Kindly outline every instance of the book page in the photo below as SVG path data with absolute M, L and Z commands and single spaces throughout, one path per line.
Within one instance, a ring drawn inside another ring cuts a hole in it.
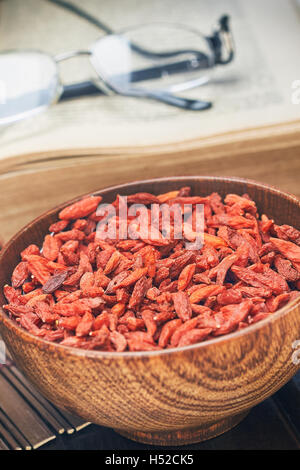
M 236 52 L 234 60 L 230 65 L 217 67 L 210 83 L 180 94 L 185 97 L 212 100 L 212 109 L 200 112 L 183 110 L 151 100 L 118 96 L 90 96 L 58 103 L 39 115 L 5 127 L 0 128 L 0 158 L 26 153 L 56 151 L 63 152 L 72 149 L 98 148 L 102 149 L 129 148 L 175 144 L 228 132 L 300 120 L 300 104 L 293 103 L 293 84 L 299 77 L 300 16 L 298 4 L 292 0 L 209 0 L 188 0 L 182 1 L 162 0 L 87 0 L 83 3 L 78 0 L 71 0 L 117 31 L 129 26 L 155 21 L 165 21 L 190 25 L 208 36 L 221 14 L 230 14 Z M 14 48 L 21 49 L 39 49 L 54 56 L 75 49 L 86 49 L 104 33 L 83 19 L 45 0 L 1 0 L 0 5 L 0 51 Z M 59 66 L 60 78 L 65 85 L 89 79 L 94 73 L 88 59 L 82 57 L 66 61 Z

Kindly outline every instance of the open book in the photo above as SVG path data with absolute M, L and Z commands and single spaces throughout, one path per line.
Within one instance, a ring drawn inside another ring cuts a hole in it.
M 230 15 L 236 53 L 233 63 L 218 69 L 209 84 L 184 92 L 187 97 L 212 100 L 214 107 L 204 112 L 185 111 L 149 100 L 115 96 L 94 96 L 65 101 L 32 118 L 0 129 L 0 176 L 2 193 L 5 197 L 0 198 L 0 236 L 6 239 L 25 223 L 46 209 L 71 197 L 109 185 L 132 180 L 171 175 L 206 174 L 240 176 L 265 181 L 299 195 L 300 150 L 300 78 L 299 73 L 300 9 L 296 0 L 187 0 L 183 1 L 165 0 L 85 0 L 84 8 L 115 30 L 151 21 L 166 21 L 190 25 L 205 34 L 210 34 L 212 26 L 222 14 Z M 45 0 L 0 0 L 0 51 L 15 48 L 39 49 L 54 55 L 76 49 L 85 49 L 104 33 L 83 19 Z M 67 84 L 90 79 L 91 68 L 86 58 L 76 58 L 61 64 L 60 71 L 62 82 Z M 82 7 L 80 0 L 69 0 Z
M 48 151 L 63 152 L 81 149 L 103 149 L 123 151 L 167 146 L 185 143 L 230 132 L 292 122 L 300 118 L 300 92 L 298 88 L 300 29 L 300 14 L 296 0 L 253 0 L 249 2 L 242 0 L 224 0 L 220 1 L 188 0 L 181 2 L 170 0 L 161 1 L 133 0 L 87 0 L 84 4 L 85 9 L 116 30 L 132 25 L 153 21 L 168 21 L 191 25 L 208 35 L 214 22 L 224 13 L 229 13 L 235 42 L 236 56 L 232 64 L 217 69 L 212 82 L 204 86 L 185 92 L 185 96 L 213 100 L 213 108 L 203 112 L 186 111 L 148 100 L 115 96 L 102 96 L 83 98 L 61 103 L 34 118 L 0 129 L 0 157 Z M 85 48 L 104 33 L 85 20 L 45 0 L 1 0 L 0 5 L 0 50 L 15 48 L 30 48 L 42 50 L 54 55 L 78 48 Z M 68 61 L 60 67 L 63 84 L 88 79 L 91 73 L 91 67 L 86 59 L 80 58 Z M 75 4 L 84 6 L 79 0 L 71 0 Z

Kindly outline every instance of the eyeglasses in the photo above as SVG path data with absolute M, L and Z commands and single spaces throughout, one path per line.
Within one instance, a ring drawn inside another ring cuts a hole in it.
M 109 33 L 102 37 L 85 50 L 72 51 L 53 57 L 41 51 L 27 50 L 16 50 L 0 53 L 0 124 L 8 124 L 23 119 L 46 109 L 50 106 L 63 100 L 91 94 L 116 94 L 159 101 L 166 104 L 189 110 L 204 110 L 211 107 L 212 102 L 185 98 L 175 94 L 202 85 L 209 81 L 216 66 L 228 64 L 234 58 L 234 51 L 228 16 L 224 15 L 220 19 L 217 27 L 211 36 L 204 36 L 196 30 L 185 26 L 166 23 L 156 23 L 140 25 L 118 33 Z M 59 64 L 64 60 L 83 55 L 88 56 L 97 78 L 92 80 L 71 85 L 62 85 L 59 75 Z

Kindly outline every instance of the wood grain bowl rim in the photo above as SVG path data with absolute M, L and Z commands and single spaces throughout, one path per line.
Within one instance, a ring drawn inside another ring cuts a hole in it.
M 180 353 L 185 351 L 202 349 L 210 346 L 228 342 L 236 338 L 247 336 L 260 330 L 264 325 L 274 323 L 277 319 L 290 313 L 296 306 L 300 304 L 300 298 L 297 298 L 292 301 L 268 317 L 254 324 L 237 331 L 195 344 L 181 347 L 177 347 L 155 351 L 134 351 L 116 352 L 108 351 L 90 350 L 63 345 L 37 337 L 20 326 L 12 319 L 10 319 L 0 304 L 0 322 L 5 325 L 25 342 L 34 342 L 39 347 L 55 352 L 68 353 L 69 355 L 82 356 L 86 358 L 104 358 L 108 359 L 133 358 L 143 358 Z M 293 194 L 286 191 L 282 191 L 274 186 L 254 180 L 250 179 L 231 176 L 229 177 L 199 175 L 193 176 L 175 176 L 138 180 L 113 186 L 106 187 L 85 193 L 60 204 L 38 216 L 18 231 L 3 247 L 0 253 L 0 266 L 3 261 L 7 249 L 26 231 L 33 226 L 40 220 L 53 213 L 57 213 L 63 208 L 79 200 L 83 197 L 90 195 L 99 194 L 103 196 L 112 191 L 118 191 L 122 189 L 137 185 L 148 184 L 153 184 L 163 182 L 189 182 L 203 180 L 244 184 L 271 192 L 291 201 L 300 207 L 300 200 Z

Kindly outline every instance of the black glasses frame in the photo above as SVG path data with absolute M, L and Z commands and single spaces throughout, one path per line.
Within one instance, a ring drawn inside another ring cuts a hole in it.
M 234 51 L 232 34 L 229 25 L 229 15 L 224 15 L 219 19 L 217 27 L 211 36 L 204 36 L 212 51 L 214 65 L 225 65 L 231 62 L 234 57 Z M 211 107 L 211 103 L 206 101 L 187 99 L 178 97 L 171 93 L 163 91 L 142 91 L 138 89 L 132 89 L 126 92 L 120 90 L 109 83 L 102 76 L 102 81 L 106 88 L 118 94 L 129 96 L 150 98 L 158 100 L 177 107 L 192 110 L 203 110 Z M 131 83 L 137 83 L 142 80 L 144 80 L 162 77 L 166 73 L 169 75 L 185 71 L 190 70 L 190 61 L 179 61 L 179 62 L 132 72 L 130 78 Z M 170 58 L 187 52 L 193 53 L 197 62 L 197 66 L 192 70 L 202 70 L 210 67 L 210 58 L 202 52 L 189 50 L 177 50 L 157 53 L 141 47 L 135 44 L 131 44 L 131 48 L 140 55 L 151 58 Z M 106 94 L 108 93 L 92 81 L 86 81 L 80 83 L 64 86 L 60 101 L 92 95 Z M 108 35 L 116 33 L 108 32 Z

